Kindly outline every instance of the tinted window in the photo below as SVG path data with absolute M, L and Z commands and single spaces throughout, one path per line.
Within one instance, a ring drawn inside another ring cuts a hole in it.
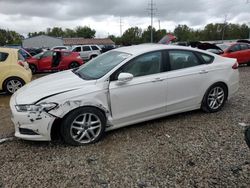
M 81 52 L 81 47 L 77 47 L 75 48 L 74 48 L 73 52 Z
M 248 45 L 246 44 L 240 44 L 241 50 L 245 50 L 248 49 Z
M 241 50 L 240 45 L 235 45 L 231 47 L 230 50 L 232 52 L 240 51 Z
M 99 50 L 98 47 L 94 46 L 91 46 L 92 50 Z
M 8 53 L 0 52 L 0 61 L 5 61 L 7 58 L 9 54 Z
M 171 70 L 176 70 L 191 67 L 196 66 L 201 64 L 195 55 L 195 54 L 189 51 L 184 51 L 173 50 L 169 51 L 170 69 Z
M 123 72 L 130 73 L 135 77 L 142 76 L 159 73 L 161 72 L 162 58 L 162 53 L 160 52 L 151 52 L 153 53 L 148 53 L 140 56 L 136 58 L 131 61 L 124 67 L 119 72 L 119 73 Z
M 91 51 L 90 47 L 88 46 L 83 46 L 83 51 Z

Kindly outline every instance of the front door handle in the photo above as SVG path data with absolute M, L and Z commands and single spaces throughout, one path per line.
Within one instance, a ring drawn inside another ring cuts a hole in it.
M 202 70 L 198 73 L 203 74 L 205 74 L 209 72 L 206 70 Z

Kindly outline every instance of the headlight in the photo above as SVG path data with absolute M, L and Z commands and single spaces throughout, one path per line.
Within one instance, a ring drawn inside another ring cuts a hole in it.
M 38 104 L 34 105 L 35 104 L 27 105 L 17 105 L 15 106 L 17 111 L 20 112 L 34 112 L 41 111 L 43 110 L 48 112 L 49 111 L 57 107 L 59 105 L 55 103 L 40 103 L 42 104 Z

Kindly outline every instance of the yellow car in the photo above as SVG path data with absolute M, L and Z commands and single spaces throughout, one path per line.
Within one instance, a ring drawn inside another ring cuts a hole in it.
M 19 51 L 19 49 L 14 49 L 10 48 L 0 47 L 0 90 L 3 90 L 8 93 L 11 94 L 18 90 L 20 88 L 27 83 L 31 81 L 32 75 L 31 71 L 29 68 L 28 64 L 23 57 Z

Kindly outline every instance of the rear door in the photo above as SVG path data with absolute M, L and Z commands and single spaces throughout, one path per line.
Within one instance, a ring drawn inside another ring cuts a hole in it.
M 205 63 L 204 59 L 206 58 L 207 63 L 211 63 L 214 57 L 208 55 L 202 54 L 201 55 L 187 50 L 169 50 L 168 53 L 169 62 L 168 66 L 169 68 L 167 79 L 167 91 L 165 91 L 167 94 L 167 113 L 174 113 L 188 110 L 196 108 L 200 105 L 203 96 L 205 91 L 208 87 L 209 80 L 209 76 L 211 76 L 211 69 L 208 64 Z
M 241 49 L 242 61 L 242 62 L 246 62 L 245 63 L 250 61 L 250 51 L 249 44 L 240 44 Z

